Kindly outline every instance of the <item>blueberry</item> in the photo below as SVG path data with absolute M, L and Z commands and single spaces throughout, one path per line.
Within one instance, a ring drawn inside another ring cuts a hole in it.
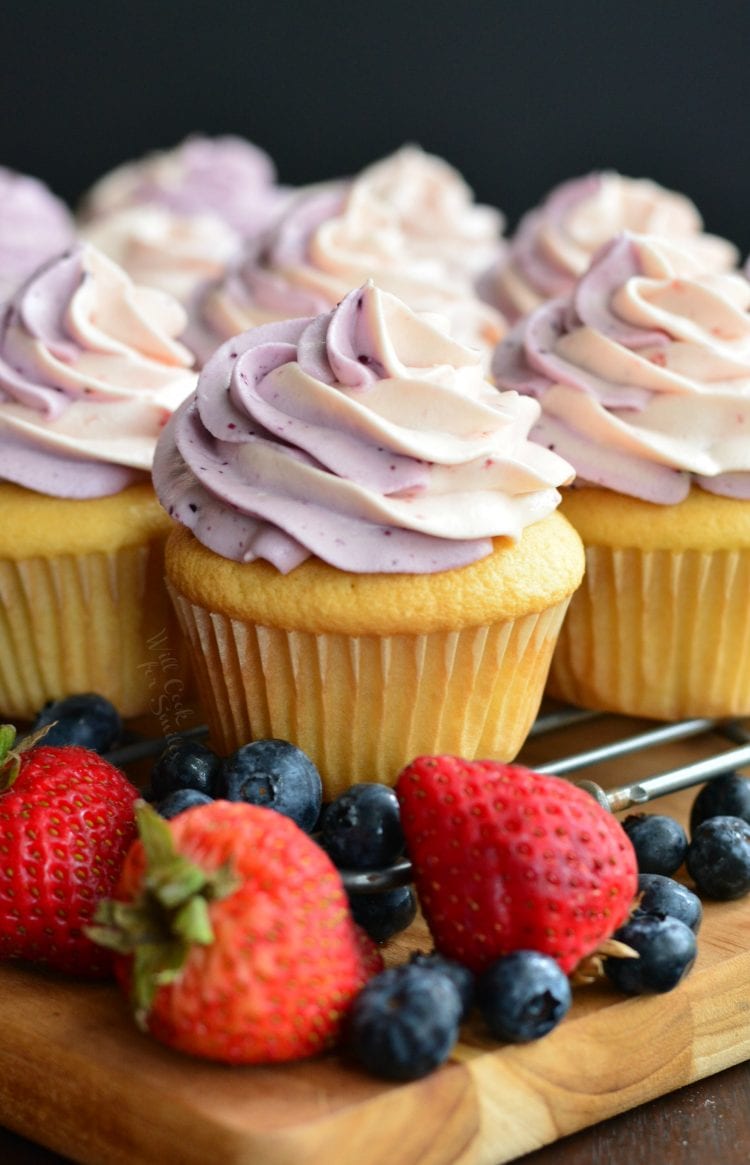
M 728 773 L 714 778 L 702 788 L 695 798 L 691 810 L 689 826 L 691 837 L 703 821 L 716 816 L 728 816 L 737 817 L 750 822 L 750 781 L 737 773 Z
M 695 961 L 697 946 L 694 932 L 677 918 L 652 914 L 636 914 L 614 933 L 613 937 L 635 950 L 639 957 L 608 956 L 603 961 L 604 970 L 611 982 L 620 990 L 628 994 L 663 993 L 672 990 L 686 975 Z
M 322 782 L 318 771 L 310 758 L 296 746 L 286 741 L 270 738 L 255 741 L 245 745 L 223 760 L 215 796 L 232 801 L 241 801 L 273 809 L 291 818 L 306 832 L 312 832 L 318 820 L 322 803 Z
M 715 816 L 703 821 L 696 830 L 688 847 L 686 862 L 687 869 L 699 892 L 713 899 L 726 900 L 739 898 L 750 892 L 750 825 L 742 819 L 731 816 Z
M 406 929 L 414 920 L 417 910 L 416 896 L 412 886 L 404 886 L 388 891 L 353 894 L 349 894 L 349 902 L 354 919 L 369 935 L 375 942 L 385 942 L 394 935 Z
M 403 853 L 404 841 L 397 797 L 392 788 L 378 783 L 362 782 L 352 786 L 326 807 L 321 818 L 320 843 L 336 866 L 342 869 L 361 870 L 383 868 L 393 863 Z
M 220 757 L 199 741 L 181 738 L 174 738 L 155 761 L 151 775 L 151 799 L 158 801 L 174 791 L 181 789 L 193 789 L 201 792 L 210 797 L 214 797 L 221 764 Z
M 389 1080 L 408 1081 L 424 1077 L 446 1060 L 457 1040 L 461 1010 L 461 1000 L 455 986 L 444 974 L 428 968 L 405 964 L 384 971 L 372 978 L 356 997 L 349 1013 L 346 1029 L 346 1043 L 351 1054 L 370 1073 Z
M 684 862 L 688 841 L 685 829 L 673 818 L 665 815 L 640 813 L 629 815 L 623 820 L 622 824 L 633 845 L 637 858 L 639 873 L 655 873 L 668 876 L 677 871 Z
M 478 977 L 476 985 L 476 1000 L 481 1014 L 493 1038 L 506 1042 L 527 1042 L 540 1038 L 556 1027 L 571 1007 L 572 995 L 569 980 L 554 959 L 543 953 L 531 950 L 518 950 L 496 960 Z
M 668 915 L 679 919 L 697 933 L 701 925 L 703 910 L 700 899 L 694 892 L 684 885 L 667 876 L 647 873 L 639 875 L 638 888 L 641 898 L 634 914 L 653 914 Z
M 175 790 L 169 793 L 162 799 L 156 803 L 155 808 L 162 817 L 170 819 L 189 808 L 212 803 L 211 797 L 195 789 L 184 788 Z
M 472 971 L 467 967 L 434 951 L 428 954 L 417 951 L 410 955 L 410 964 L 434 970 L 447 976 L 454 984 L 459 993 L 462 1005 L 461 1020 L 467 1019 L 474 1005 L 475 991 L 475 977 Z
M 31 727 L 31 733 L 47 725 L 53 725 L 44 736 L 43 743 L 51 745 L 77 745 L 102 753 L 109 751 L 118 741 L 122 733 L 122 722 L 118 711 L 109 700 L 95 693 L 79 693 L 57 700 L 48 701 L 39 711 Z

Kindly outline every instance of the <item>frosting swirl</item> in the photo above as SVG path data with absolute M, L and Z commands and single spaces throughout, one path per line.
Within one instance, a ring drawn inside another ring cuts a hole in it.
M 660 238 L 625 233 L 605 246 L 569 295 L 544 305 L 519 322 L 496 350 L 492 367 L 497 386 L 530 394 L 541 402 L 543 413 L 531 436 L 559 453 L 575 466 L 579 484 L 584 481 L 657 503 L 676 503 L 685 498 L 693 482 L 709 492 L 750 499 L 750 282 L 739 272 L 706 274 L 693 250 Z
M 156 290 L 136 287 L 121 270 L 89 244 L 79 244 L 38 269 L 7 304 L 0 322 L 0 474 L 3 479 L 50 495 L 75 498 L 102 496 L 113 493 L 149 473 L 157 436 L 171 412 L 195 386 L 191 355 L 175 338 L 184 327 L 185 313 L 175 300 Z
M 185 340 L 204 361 L 222 340 L 261 323 L 324 311 L 336 305 L 350 290 L 370 279 L 418 311 L 436 311 L 446 318 L 454 337 L 474 347 L 490 350 L 506 330 L 499 312 L 479 298 L 474 281 L 500 249 L 503 219 L 498 211 L 472 203 L 470 190 L 449 164 L 408 146 L 363 171 L 350 181 L 324 184 L 300 191 L 272 230 L 248 249 L 246 256 L 220 283 L 206 289 L 191 311 L 192 324 Z
M 35 178 L 0 167 L 0 300 L 7 298 L 40 264 L 72 243 L 74 238 L 74 225 L 72 216 L 63 202 L 59 199 L 40 181 Z
M 230 226 L 216 215 L 204 213 L 187 215 L 175 212 L 166 207 L 153 204 L 123 209 L 101 217 L 83 226 L 79 235 L 104 253 L 127 272 L 134 282 L 166 291 L 184 303 L 188 302 L 195 289 L 207 281 L 219 278 L 241 249 L 241 238 Z
M 540 205 L 523 216 L 507 250 L 483 285 L 489 300 L 496 304 L 512 322 L 538 307 L 542 302 L 569 292 L 577 278 L 582 275 L 601 246 L 623 231 L 671 238 L 690 250 L 707 271 L 727 270 L 737 263 L 738 254 L 731 242 L 704 232 L 701 216 L 692 201 L 649 180 L 628 178 L 608 170 L 573 179 L 555 187 Z
M 550 514 L 559 502 L 557 486 L 571 479 L 572 469 L 559 457 L 526 439 L 539 410 L 537 403 L 514 393 L 498 394 L 484 377 L 479 354 L 451 340 L 433 317 L 415 314 L 395 297 L 367 283 L 325 315 L 263 325 L 223 344 L 202 371 L 195 394 L 176 412 L 159 439 L 152 477 L 162 505 L 207 547 L 226 558 L 246 562 L 262 557 L 286 573 L 312 554 L 346 571 L 428 573 L 467 564 L 489 554 L 494 536 L 519 537 L 526 526 Z
M 82 215 L 84 219 L 106 215 L 130 207 L 147 204 L 161 205 L 179 216 L 213 213 L 241 237 L 253 237 L 265 230 L 276 217 L 288 197 L 288 191 L 276 184 L 275 166 L 267 153 L 252 143 L 238 136 L 228 135 L 211 138 L 194 134 L 172 150 L 155 151 L 138 160 L 121 165 L 100 179 L 83 199 Z

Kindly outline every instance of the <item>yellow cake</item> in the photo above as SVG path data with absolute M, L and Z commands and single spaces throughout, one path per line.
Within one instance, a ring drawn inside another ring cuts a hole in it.
M 711 495 L 696 487 L 677 505 L 661 506 L 601 489 L 583 488 L 566 492 L 561 509 L 580 533 L 586 547 L 586 571 L 583 583 L 571 602 L 553 660 L 549 683 L 550 695 L 584 706 L 669 720 L 695 716 L 749 715 L 750 709 L 750 502 Z
M 277 736 L 301 746 L 319 766 L 329 798 L 356 781 L 394 782 L 401 768 L 419 753 L 450 752 L 510 759 L 517 753 L 539 708 L 557 630 L 584 568 L 581 540 L 557 511 L 560 484 L 572 477 L 569 464 L 526 439 L 539 407 L 514 393 L 501 395 L 485 380 L 481 355 L 450 339 L 439 320 L 418 314 L 371 283 L 350 293 L 330 314 L 253 329 L 222 346 L 203 369 L 196 392 L 176 413 L 158 441 L 153 480 L 162 503 L 178 524 L 167 542 L 166 571 L 214 744 L 226 753 L 254 738 Z
M 148 680 L 169 657 L 182 671 L 183 646 L 163 583 L 164 544 L 170 525 L 148 482 L 133 485 L 112 496 L 83 500 L 52 498 L 6 482 L 0 484 L 0 699 L 1 714 L 12 719 L 29 720 L 46 701 L 77 692 L 95 691 L 109 698 L 125 718 L 145 713 L 155 697 Z
M 401 768 L 418 754 L 440 753 L 512 759 L 520 749 L 538 710 L 554 645 L 570 596 L 581 580 L 584 559 L 579 537 L 557 512 L 527 528 L 519 542 L 497 539 L 492 554 L 476 563 L 437 574 L 351 574 L 311 557 L 285 576 L 267 562 L 237 563 L 209 551 L 186 528 L 175 528 L 167 543 L 167 573 L 180 622 L 187 637 L 196 681 L 218 750 L 229 752 L 252 738 L 275 737 L 293 741 L 317 761 L 328 795 L 335 795 L 354 781 L 376 780 L 392 784 Z

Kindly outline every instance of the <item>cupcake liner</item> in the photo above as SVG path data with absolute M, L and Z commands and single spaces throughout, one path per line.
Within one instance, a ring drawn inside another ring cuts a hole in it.
M 172 608 L 163 584 L 163 543 L 153 540 L 146 545 L 125 547 L 118 551 L 0 561 L 0 711 L 7 719 L 30 720 L 46 701 L 77 692 L 94 691 L 110 699 L 124 718 L 145 714 L 153 698 L 149 676 L 155 665 L 155 652 L 160 649 L 162 664 L 168 649 L 175 669 L 184 669 L 184 653 Z
M 553 657 L 547 691 L 552 697 L 590 708 L 666 720 L 694 717 L 721 717 L 750 714 L 750 550 L 682 551 L 623 549 L 589 545 L 583 583 L 571 601 Z
M 172 588 L 172 598 L 189 646 L 192 665 L 214 746 L 225 755 L 252 739 L 276 737 L 292 741 L 312 757 L 323 776 L 326 797 L 332 798 L 358 780 L 393 784 L 402 768 L 418 754 L 444 753 L 511 760 L 519 751 L 538 712 L 553 649 L 569 600 L 510 621 L 452 631 L 384 636 L 291 631 L 249 623 L 196 605 Z

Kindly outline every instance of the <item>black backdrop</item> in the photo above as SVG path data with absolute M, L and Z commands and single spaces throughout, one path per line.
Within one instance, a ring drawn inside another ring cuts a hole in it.
M 750 250 L 750 2 L 633 0 L 629 3 L 478 0 L 433 1 L 349 0 L 192 3 L 169 0 L 67 0 L 6 0 L 0 13 L 0 164 L 38 175 L 72 203 L 98 175 L 120 161 L 179 141 L 191 131 L 241 133 L 271 153 L 283 181 L 296 184 L 351 172 L 411 140 L 459 167 L 480 198 L 502 208 L 512 226 L 519 214 L 563 178 L 608 166 L 633 176 L 647 175 L 694 198 L 709 228 L 732 238 L 746 255 Z

